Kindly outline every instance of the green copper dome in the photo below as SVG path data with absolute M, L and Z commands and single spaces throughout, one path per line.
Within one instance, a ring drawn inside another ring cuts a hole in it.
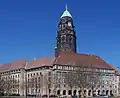
M 66 7 L 66 9 L 63 13 L 61 17 L 62 18 L 67 16 L 72 18 L 72 16 L 68 10 L 67 8 L 67 4 Z

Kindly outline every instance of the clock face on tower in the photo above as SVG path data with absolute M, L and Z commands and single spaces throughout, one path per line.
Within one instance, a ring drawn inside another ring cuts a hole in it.
M 72 26 L 71 22 L 68 22 L 68 26 Z

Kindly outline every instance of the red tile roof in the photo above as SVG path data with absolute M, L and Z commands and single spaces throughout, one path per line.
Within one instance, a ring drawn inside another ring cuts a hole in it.
M 61 52 L 60 54 L 56 59 L 54 63 L 54 64 L 69 65 L 79 66 L 83 66 L 87 67 L 92 65 L 94 68 L 99 68 L 110 69 L 114 69 L 102 59 L 99 57 L 94 55 L 82 54 L 75 53 L 69 52 Z
M 34 68 L 37 67 L 48 66 L 52 66 L 55 59 L 55 57 L 48 57 L 44 58 L 30 62 L 29 61 L 26 67 L 26 69 Z
M 6 64 L 5 64 L 1 66 L 0 65 L 0 69 L 1 71 L 6 70 L 12 70 L 16 69 L 25 68 L 25 66 L 26 60 L 22 60 L 14 62 Z
M 110 68 L 111 66 L 113 70 L 117 73 L 118 72 L 117 67 L 116 69 L 113 65 L 109 64 L 110 66 Z
M 56 57 L 48 57 L 37 60 L 31 61 L 33 62 L 28 62 L 26 66 L 26 60 L 22 60 L 15 62 L 14 62 L 0 66 L 0 70 L 12 70 L 21 68 L 25 68 L 27 69 L 40 67 L 45 66 L 51 66 L 55 64 L 66 65 L 77 66 L 81 66 L 81 65 L 85 67 L 88 67 L 89 65 L 89 68 L 92 64 L 92 67 L 96 68 L 109 69 L 115 70 L 115 69 L 112 65 L 108 64 L 102 59 L 99 57 L 94 55 L 82 54 L 75 53 L 69 52 L 61 52 L 59 56 L 55 58 Z

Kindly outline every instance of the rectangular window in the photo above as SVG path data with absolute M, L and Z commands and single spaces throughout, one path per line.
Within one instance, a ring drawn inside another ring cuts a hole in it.
M 28 81 L 29 83 L 29 78 Z
M 43 75 L 41 73 L 40 71 L 40 75 Z
M 38 76 L 38 73 L 37 74 Z
M 40 82 L 40 77 L 38 77 L 38 81 Z

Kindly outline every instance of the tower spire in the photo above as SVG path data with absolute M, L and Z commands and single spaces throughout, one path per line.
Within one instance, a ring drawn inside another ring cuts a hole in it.
M 68 7 L 66 3 L 66 8 L 61 17 L 62 18 L 67 16 L 72 18 L 72 16 L 68 10 Z
M 66 11 L 68 11 L 68 8 L 66 3 Z

